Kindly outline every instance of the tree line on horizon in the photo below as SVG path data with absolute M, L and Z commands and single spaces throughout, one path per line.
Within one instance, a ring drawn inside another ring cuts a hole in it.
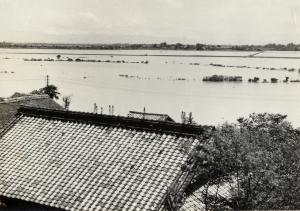
M 21 48 L 44 49 L 79 49 L 102 50 L 120 50 L 118 49 L 127 50 L 145 49 L 171 50 L 225 50 L 248 51 L 262 51 L 266 50 L 289 51 L 300 51 L 300 44 L 289 43 L 285 45 L 281 44 L 272 43 L 264 45 L 218 45 L 197 43 L 195 44 L 170 43 L 164 42 L 153 44 L 130 44 L 126 43 L 104 44 L 88 44 L 54 43 L 20 43 L 4 42 L 0 42 L 0 48 Z

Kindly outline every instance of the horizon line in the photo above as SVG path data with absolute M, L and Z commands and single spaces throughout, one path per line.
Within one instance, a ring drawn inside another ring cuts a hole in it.
M 280 45 L 287 45 L 289 44 L 300 45 L 300 44 L 299 44 L 292 42 L 288 42 L 285 44 L 272 42 L 264 44 L 211 44 L 199 42 L 194 43 L 190 43 L 172 42 L 168 43 L 167 41 L 155 42 L 150 43 L 146 42 L 139 42 L 135 43 L 127 42 L 114 42 L 110 43 L 90 42 L 85 43 L 79 42 L 30 42 L 26 41 L 22 42 L 2 41 L 0 43 L 19 44 L 52 44 L 71 45 L 149 45 L 165 43 L 169 45 L 179 44 L 186 45 L 192 45 L 201 44 L 205 45 L 224 46 L 263 46 L 271 44 Z

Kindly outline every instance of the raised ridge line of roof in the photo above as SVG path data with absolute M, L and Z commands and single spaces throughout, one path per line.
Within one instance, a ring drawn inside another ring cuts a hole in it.
M 48 119 L 56 119 L 62 121 L 67 121 L 82 122 L 90 124 L 101 125 L 105 125 L 119 127 L 130 128 L 139 130 L 152 131 L 169 134 L 190 136 L 194 137 L 203 133 L 206 130 L 213 128 L 209 126 L 191 125 L 171 122 L 142 119 L 133 118 L 129 117 L 108 115 L 103 114 L 99 114 L 84 112 L 70 111 L 60 110 L 56 110 L 41 108 L 36 108 L 28 106 L 20 106 L 17 115 L 22 115 L 29 116 L 40 117 Z
M 5 104 L 18 102 L 23 101 L 37 100 L 41 99 L 45 99 L 49 98 L 49 96 L 44 94 L 45 95 L 26 95 L 18 97 L 12 97 L 4 98 L 3 101 L 0 102 L 0 104 Z
M 153 113 L 143 112 L 133 111 L 129 111 L 129 113 L 140 114 L 144 114 L 158 116 L 168 116 L 170 115 L 164 114 Z

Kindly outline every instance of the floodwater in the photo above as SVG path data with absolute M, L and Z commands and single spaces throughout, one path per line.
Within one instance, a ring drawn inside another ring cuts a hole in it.
M 300 52 L 267 52 L 261 53 L 257 56 L 286 57 L 285 58 L 225 57 L 198 57 L 193 55 L 228 56 L 247 56 L 256 52 L 196 51 L 121 50 L 110 51 L 98 50 L 72 50 L 0 49 L 0 97 L 7 97 L 16 92 L 29 92 L 34 89 L 38 89 L 46 85 L 46 75 L 50 76 L 50 83 L 56 85 L 63 96 L 72 94 L 71 110 L 92 112 L 95 102 L 107 115 L 109 105 L 114 105 L 114 115 L 127 115 L 129 110 L 143 111 L 144 106 L 148 112 L 169 114 L 175 121 L 180 121 L 181 111 L 192 112 L 194 118 L 198 124 L 218 124 L 225 121 L 234 122 L 240 117 L 245 117 L 254 112 L 268 112 L 286 114 L 295 127 L 300 126 L 300 83 L 282 83 L 286 76 L 291 80 L 300 80 L 300 75 L 297 71 L 300 67 Z M 215 74 L 230 76 L 243 76 L 243 82 L 203 82 L 201 78 Z M 61 54 L 61 59 L 65 60 L 69 58 L 86 60 L 90 59 L 101 60 L 101 62 L 33 61 L 24 61 L 24 59 L 39 58 L 56 60 L 56 54 Z M 255 77 L 269 80 L 273 77 L 280 79 L 278 83 L 248 83 L 248 79 Z M 279 69 L 284 67 L 297 69 L 294 71 Z M 211 63 L 224 65 L 226 67 L 212 66 Z M 183 58 L 177 55 L 185 55 Z M 237 66 L 247 66 L 242 68 Z

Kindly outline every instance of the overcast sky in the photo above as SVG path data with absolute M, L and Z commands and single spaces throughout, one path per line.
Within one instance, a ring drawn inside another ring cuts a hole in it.
M 47 42 L 112 43 L 157 43 L 165 41 L 169 43 L 179 42 L 184 43 L 239 44 L 290 43 L 288 42 L 300 43 L 300 0 L 0 0 L 0 41 L 27 42 Z

